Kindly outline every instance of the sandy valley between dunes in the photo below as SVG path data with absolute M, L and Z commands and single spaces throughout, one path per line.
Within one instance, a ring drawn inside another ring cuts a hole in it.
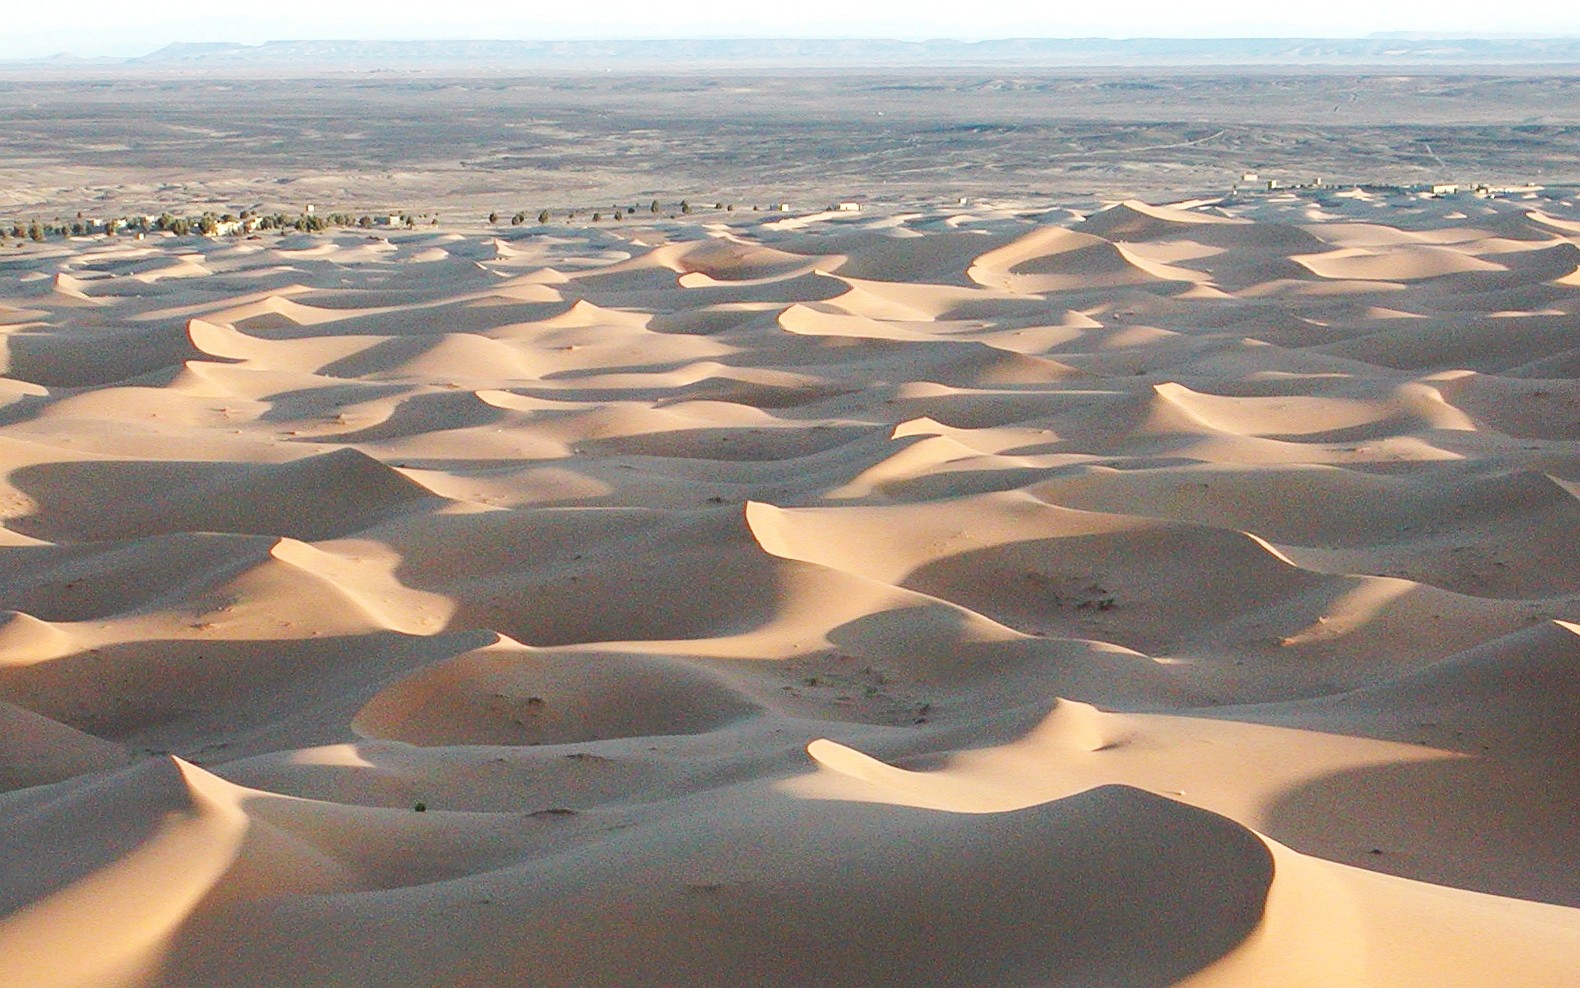
M 1580 206 L 1556 192 L 1502 200 L 1327 193 L 1162 206 L 1128 202 L 1089 215 L 1011 205 L 556 228 L 243 238 L 86 238 L 5 248 L 0 275 L 0 984 L 44 988 L 320 986 L 1377 986 L 1577 986 L 1580 973 Z

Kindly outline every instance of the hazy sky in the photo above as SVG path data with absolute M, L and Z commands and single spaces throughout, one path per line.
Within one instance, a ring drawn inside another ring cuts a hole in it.
M 1560 2 L 1490 6 L 1483 0 L 1328 0 L 1309 3 L 1248 0 L 1111 0 L 1101 3 L 1041 5 L 1039 12 L 998 0 L 922 0 L 856 3 L 845 0 L 793 0 L 783 3 L 712 0 L 592 0 L 540 0 L 435 2 L 431 0 L 274 0 L 244 5 L 211 0 L 79 0 L 64 8 L 20 0 L 4 16 L 3 58 L 36 57 L 67 51 L 82 55 L 140 55 L 174 41 L 239 41 L 339 38 L 529 39 L 723 37 L 843 37 L 936 38 L 1204 36 L 1353 37 L 1379 31 L 1453 32 L 1465 36 L 1518 33 L 1580 35 L 1580 5 Z

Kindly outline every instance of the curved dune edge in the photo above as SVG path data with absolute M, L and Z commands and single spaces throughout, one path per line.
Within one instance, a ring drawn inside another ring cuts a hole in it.
M 556 653 L 529 649 L 501 635 L 488 647 L 439 662 L 384 689 L 356 714 L 350 725 L 360 736 L 430 746 L 467 744 L 516 745 L 577 743 L 617 738 L 699 733 L 719 728 L 755 712 L 755 706 L 711 676 L 675 663 L 633 656 Z
M 120 767 L 129 761 L 131 755 L 124 748 L 12 704 L 0 702 L 0 793 L 56 782 L 82 775 Z
M 147 832 L 136 845 L 71 884 L 36 897 L 0 922 L 0 943 L 11 975 L 32 984 L 69 986 L 136 982 L 154 973 L 166 942 L 236 859 L 246 827 L 246 814 L 224 793 L 232 787 L 177 759 L 149 763 L 132 770 L 145 782 L 123 793 L 112 792 L 113 778 L 81 793 L 82 811 L 89 811 L 108 799 L 123 827 L 144 827 Z M 53 853 L 65 859 L 71 851 L 88 858 L 101 857 L 102 824 L 87 820 L 63 824 L 45 817 L 43 831 L 53 842 L 70 841 Z
M 1227 954 L 1177 983 L 1196 986 L 1232 985 L 1268 981 L 1293 984 L 1477 984 L 1481 979 L 1507 976 L 1536 983 L 1563 974 L 1567 960 L 1525 953 L 1517 961 L 1483 951 L 1487 938 L 1514 950 L 1568 917 L 1561 907 L 1523 902 L 1393 878 L 1309 857 L 1258 834 L 1272 858 L 1272 880 L 1256 928 Z M 925 773 L 907 772 L 825 739 L 812 742 L 807 751 L 821 770 L 858 783 L 860 787 L 833 798 L 868 798 L 958 813 L 1003 813 L 1010 805 L 993 800 L 991 793 L 960 782 L 934 781 Z M 1039 731 L 1044 740 L 1075 751 L 1102 752 L 1126 742 L 1102 726 L 1106 717 L 1085 705 L 1061 702 L 1053 732 Z M 1398 948 L 1429 930 L 1460 929 L 1461 933 L 1430 954 L 1416 954 Z M 1563 942 L 1580 944 L 1580 931 L 1570 926 Z M 814 781 L 798 789 L 808 794 L 819 791 Z M 1072 793 L 1083 791 L 1085 782 L 1072 780 Z
M 1511 969 L 1509 958 L 1484 952 L 1485 937 L 1515 950 L 1560 923 L 1565 943 L 1580 943 L 1580 931 L 1567 922 L 1569 912 L 1560 907 L 1508 899 L 1395 878 L 1310 857 L 1259 834 L 1272 857 L 1272 880 L 1257 928 L 1224 956 L 1178 983 L 1190 985 L 1240 985 L 1248 981 L 1320 985 L 1339 981 L 1362 985 L 1408 983 L 1470 985 L 1490 977 L 1510 976 L 1535 982 L 1563 976 L 1567 960 L 1525 952 Z M 1002 813 L 1021 803 L 990 784 L 973 786 L 966 778 L 938 780 L 933 774 L 905 771 L 823 738 L 811 743 L 807 752 L 822 772 L 857 783 L 829 789 L 812 778 L 797 786 L 796 791 L 825 798 L 876 800 L 957 813 Z M 1084 705 L 1061 701 L 1056 715 L 1037 734 L 1041 744 L 1054 744 L 1073 753 L 1105 752 L 1133 742 L 1115 720 Z M 1428 930 L 1462 930 L 1430 955 L 1398 949 Z M 1078 775 L 1067 783 L 1071 795 L 1092 784 Z
M 1535 984 L 1567 976 L 1568 962 L 1554 955 L 1526 950 L 1534 937 L 1550 943 L 1557 951 L 1573 951 L 1580 943 L 1573 930 L 1555 932 L 1552 924 L 1565 922 L 1565 912 L 1556 907 L 1413 883 L 1304 856 L 1267 840 L 1276 870 L 1262 920 L 1246 941 L 1205 969 L 1177 983 L 1188 988 L 1214 988 L 1268 982 L 1313 987 L 1341 982 L 1359 985 L 1435 984 L 1468 986 L 1502 979 Z M 1390 949 L 1392 945 L 1423 937 L 1431 938 L 1439 949 L 1419 954 Z

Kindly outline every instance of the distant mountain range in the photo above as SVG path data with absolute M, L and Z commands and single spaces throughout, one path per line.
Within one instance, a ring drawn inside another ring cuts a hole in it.
M 1006 65 L 1060 67 L 1147 66 L 1212 67 L 1230 65 L 1289 66 L 1470 65 L 1580 65 L 1580 38 L 1442 38 L 1426 36 L 1375 36 L 1358 39 L 1165 39 L 1014 39 L 972 42 L 944 40 L 930 41 L 781 39 L 561 41 L 274 41 L 253 45 L 234 43 L 177 43 L 140 57 L 80 59 L 67 55 L 11 64 L 67 69 L 83 67 L 165 70 L 196 69 L 222 71 L 375 70 L 558 68 L 757 67 L 869 67 Z

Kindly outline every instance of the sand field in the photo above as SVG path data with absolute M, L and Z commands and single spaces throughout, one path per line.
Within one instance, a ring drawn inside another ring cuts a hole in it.
M 759 986 L 1551 986 L 1580 985 L 1580 206 L 1558 193 L 1496 199 L 1328 193 L 1080 210 L 1000 204 L 594 226 L 243 238 L 88 238 L 3 249 L 0 272 L 0 983 L 36 986 L 754 985 Z

